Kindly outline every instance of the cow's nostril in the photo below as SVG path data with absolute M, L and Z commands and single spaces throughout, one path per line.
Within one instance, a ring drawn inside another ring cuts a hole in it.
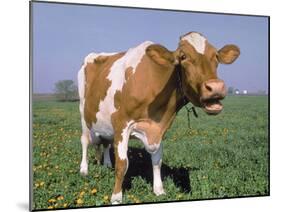
M 212 91 L 212 87 L 210 85 L 206 84 L 205 85 L 206 89 L 211 92 Z

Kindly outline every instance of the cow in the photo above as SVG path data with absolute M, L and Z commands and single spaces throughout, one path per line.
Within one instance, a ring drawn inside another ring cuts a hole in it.
M 82 150 L 82 159 L 80 167 L 80 172 L 83 176 L 88 174 L 87 148 L 90 143 L 94 144 L 96 150 L 96 157 L 99 162 L 102 158 L 101 145 L 103 150 L 103 162 L 105 166 L 112 167 L 108 149 L 113 145 L 115 158 L 115 183 L 111 199 L 112 204 L 122 204 L 122 183 L 129 164 L 127 154 L 129 138 L 137 138 L 142 142 L 147 152 L 151 154 L 153 173 L 153 192 L 157 195 L 165 194 L 161 178 L 162 148 L 162 138 L 171 125 L 178 111 L 190 101 L 194 106 L 202 108 L 209 115 L 219 114 L 223 108 L 221 101 L 226 95 L 226 87 L 224 81 L 218 78 L 217 73 L 218 64 L 231 64 L 239 57 L 240 51 L 236 45 L 226 45 L 219 50 L 210 44 L 203 34 L 196 32 L 190 32 L 180 37 L 178 46 L 175 51 L 171 51 L 161 45 L 146 41 L 135 47 L 124 52 L 106 53 L 91 53 L 85 58 L 81 68 L 78 73 L 78 81 L 82 130 L 81 140 Z

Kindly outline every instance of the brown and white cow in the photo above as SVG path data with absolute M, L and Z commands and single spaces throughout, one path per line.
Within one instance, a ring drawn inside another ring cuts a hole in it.
M 115 183 L 111 199 L 112 204 L 122 202 L 122 187 L 123 179 L 128 167 L 127 151 L 129 138 L 134 137 L 142 141 L 146 150 L 151 154 L 153 170 L 153 190 L 156 195 L 165 194 L 162 183 L 160 171 L 162 159 L 162 147 L 161 143 L 163 136 L 171 125 L 178 111 L 189 102 L 196 106 L 201 108 L 208 114 L 218 114 L 223 108 L 220 101 L 226 96 L 226 90 L 224 82 L 217 77 L 217 67 L 219 63 L 230 64 L 236 60 L 240 53 L 239 48 L 234 45 L 227 45 L 218 50 L 211 45 L 204 36 L 196 32 L 192 32 L 180 37 L 178 48 L 173 52 L 160 45 L 147 41 L 125 52 L 117 53 L 91 53 L 86 57 L 78 75 L 82 129 L 81 143 L 82 147 L 82 159 L 80 172 L 85 176 L 88 172 L 87 147 L 91 141 L 98 149 L 101 143 L 104 147 L 104 165 L 111 166 L 109 151 L 110 145 L 114 146 L 115 160 Z

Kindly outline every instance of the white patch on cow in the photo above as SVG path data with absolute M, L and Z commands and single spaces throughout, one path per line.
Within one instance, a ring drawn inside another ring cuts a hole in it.
M 123 130 L 121 135 L 122 139 L 118 144 L 118 155 L 121 160 L 127 160 L 127 156 L 128 144 L 129 137 L 131 133 L 132 128 L 134 127 L 133 122 L 134 121 L 129 121 L 131 122 L 127 122 L 127 124 L 125 128 Z M 128 163 L 127 164 L 128 166 Z
M 185 40 L 189 42 L 196 50 L 199 53 L 204 54 L 206 45 L 206 38 L 201 35 L 201 34 L 194 32 L 192 32 L 181 38 L 181 40 Z
M 120 192 L 115 194 L 113 193 L 111 197 L 111 204 L 118 204 L 122 203 L 122 191 L 120 191 Z
M 104 136 L 112 136 L 114 133 L 113 127 L 111 121 L 111 115 L 120 108 L 115 108 L 114 103 L 114 96 L 117 91 L 121 91 L 124 84 L 126 83 L 125 74 L 127 68 L 132 67 L 132 72 L 134 73 L 138 64 L 139 64 L 145 53 L 145 48 L 153 43 L 149 41 L 147 41 L 134 48 L 129 49 L 124 56 L 120 58 L 114 62 L 107 77 L 107 79 L 111 81 L 111 84 L 107 91 L 106 96 L 103 101 L 100 102 L 99 106 L 99 110 L 96 116 L 97 119 L 96 123 L 93 123 L 92 126 L 94 130 Z

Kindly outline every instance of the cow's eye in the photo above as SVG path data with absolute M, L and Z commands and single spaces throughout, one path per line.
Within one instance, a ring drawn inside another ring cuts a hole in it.
M 181 56 L 181 60 L 185 60 L 186 59 L 186 55 L 184 54 L 182 55 Z

